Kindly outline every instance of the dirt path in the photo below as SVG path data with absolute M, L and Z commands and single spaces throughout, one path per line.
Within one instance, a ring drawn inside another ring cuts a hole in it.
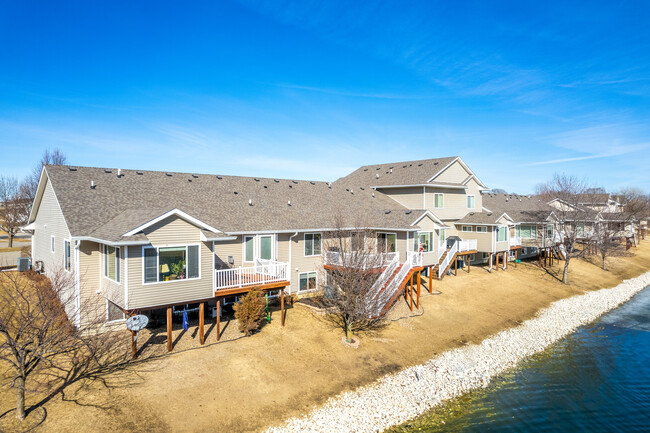
M 281 328 L 278 316 L 256 336 L 217 343 L 213 332 L 207 336 L 206 347 L 200 348 L 193 328 L 179 338 L 172 355 L 149 363 L 144 371 L 124 379 L 124 386 L 110 392 L 98 387 L 67 396 L 79 401 L 64 401 L 58 396 L 45 405 L 49 416 L 39 431 L 66 432 L 84 430 L 112 432 L 133 431 L 212 431 L 234 432 L 255 431 L 302 413 L 343 391 L 366 384 L 387 373 L 424 361 L 445 350 L 470 342 L 479 342 L 488 336 L 529 318 L 553 301 L 589 290 L 614 286 L 623 279 L 638 275 L 650 269 L 650 242 L 644 241 L 631 257 L 611 259 L 609 272 L 602 271 L 596 264 L 576 260 L 572 265 L 569 287 L 561 284 L 552 273 L 560 270 L 556 267 L 549 273 L 538 269 L 534 263 L 523 263 L 506 271 L 488 273 L 481 267 L 472 267 L 471 274 L 459 270 L 458 276 L 432 282 L 439 294 L 422 297 L 423 315 L 410 317 L 403 303 L 392 312 L 393 318 L 406 317 L 392 322 L 379 335 L 362 337 L 361 348 L 354 350 L 340 345 L 340 334 L 316 318 L 304 306 L 288 310 L 286 327 Z M 0 414 L 11 407 L 13 395 L 3 387 L 0 399 Z M 232 339 L 239 338 L 234 321 L 226 329 L 225 336 Z M 164 348 L 164 336 L 150 336 L 156 341 L 155 350 Z

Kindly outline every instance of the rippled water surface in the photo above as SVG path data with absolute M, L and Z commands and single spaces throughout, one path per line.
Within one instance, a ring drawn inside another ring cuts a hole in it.
M 645 289 L 624 305 L 602 317 L 598 322 L 584 327 L 518 367 L 493 380 L 489 387 L 455 400 L 407 424 L 391 430 L 398 432 L 585 432 L 650 432 L 650 287 Z

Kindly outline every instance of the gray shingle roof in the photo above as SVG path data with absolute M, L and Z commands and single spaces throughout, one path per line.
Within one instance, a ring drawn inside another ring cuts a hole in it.
M 109 172 L 105 168 L 78 167 L 73 171 L 67 166 L 46 166 L 46 172 L 53 186 L 72 236 L 91 236 L 110 241 L 123 241 L 122 234 L 176 208 L 225 233 L 264 231 L 279 231 L 333 228 L 336 213 L 340 212 L 347 220 L 342 222 L 354 228 L 359 222 L 369 227 L 412 230 L 411 224 L 416 218 L 416 212 L 407 213 L 407 209 L 384 195 L 367 189 L 349 189 L 344 186 L 320 182 L 183 173 L 170 173 L 151 171 L 122 170 L 119 179 L 115 168 Z M 96 185 L 92 190 L 91 181 Z
M 484 194 L 482 197 L 482 205 L 494 213 L 496 219 L 505 212 L 515 223 L 528 222 L 544 222 L 551 214 L 555 209 L 538 198 L 527 196 L 523 196 L 515 194 Z
M 454 160 L 457 156 L 452 157 L 380 164 L 363 166 L 348 175 L 337 180 L 335 184 L 342 184 L 354 187 L 365 186 L 363 187 L 378 186 L 409 185 L 419 185 L 427 183 L 430 179 L 441 171 Z M 450 183 L 448 185 L 460 185 Z

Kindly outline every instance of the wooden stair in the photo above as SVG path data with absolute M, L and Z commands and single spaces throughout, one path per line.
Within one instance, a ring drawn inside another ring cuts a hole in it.
M 381 311 L 380 316 L 384 316 L 397 301 L 400 297 L 404 295 L 404 289 L 406 285 L 412 276 L 417 270 L 422 268 L 412 268 L 406 275 L 399 287 L 388 301 Z M 382 290 L 385 288 L 396 275 L 399 270 L 402 266 L 400 265 L 397 270 L 386 284 Z

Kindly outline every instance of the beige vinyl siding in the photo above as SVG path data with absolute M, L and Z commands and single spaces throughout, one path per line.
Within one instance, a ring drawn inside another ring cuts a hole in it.
M 424 192 L 423 187 L 409 187 L 405 188 L 394 188 L 379 190 L 397 202 L 410 209 L 422 209 L 423 205 L 423 196 Z
M 429 187 L 426 192 L 426 208 L 432 212 L 437 217 L 442 220 L 456 220 L 462 218 L 470 211 L 467 207 L 467 195 L 464 190 L 445 188 L 433 188 Z M 443 208 L 434 208 L 434 194 L 438 193 L 444 194 L 443 204 Z M 477 205 L 479 201 L 477 196 Z
M 191 243 L 198 243 L 200 240 L 200 231 L 196 226 L 176 216 L 171 216 L 145 229 L 144 233 L 153 246 L 176 245 Z
M 86 241 L 81 241 L 79 248 L 79 268 L 81 307 L 82 313 L 81 320 L 82 324 L 91 322 L 104 321 L 106 314 L 106 302 L 105 297 L 97 293 L 100 288 L 101 268 L 101 263 L 102 257 L 100 253 L 100 245 L 94 242 Z M 124 291 L 122 290 L 121 294 L 117 294 L 122 301 L 124 297 Z M 117 305 L 122 306 L 119 302 Z
M 129 284 L 128 288 L 130 309 L 152 307 L 168 304 L 188 302 L 213 297 L 213 277 L 212 273 L 213 259 L 211 248 L 212 242 L 200 242 L 200 254 L 201 262 L 200 267 L 201 279 L 181 280 L 143 285 L 143 250 L 141 246 L 135 246 L 129 247 L 128 260 L 128 271 Z M 194 243 L 186 240 L 185 244 Z
M 472 179 L 466 184 L 467 188 L 465 192 L 466 195 L 473 195 L 475 198 L 475 205 L 474 209 L 467 209 L 467 212 L 471 212 L 474 211 L 478 212 L 482 211 L 482 196 L 481 191 L 482 187 L 480 187 L 478 183 L 473 179 Z M 467 199 L 464 200 L 467 202 Z
M 100 255 L 100 288 L 103 295 L 117 305 L 123 308 L 126 307 L 124 295 L 125 291 L 124 286 L 125 278 L 125 263 L 124 256 L 126 247 L 120 247 L 119 258 L 120 281 L 118 282 L 105 277 L 104 262 L 104 245 L 99 246 L 101 252 Z
M 298 235 L 293 237 L 291 241 L 291 251 L 292 259 L 290 265 L 290 281 L 291 285 L 290 290 L 291 293 L 298 293 L 299 289 L 299 277 L 301 273 L 312 272 L 316 272 L 317 276 L 317 285 L 319 288 L 323 286 L 325 279 L 325 274 L 323 266 L 323 259 L 322 255 L 305 257 L 304 252 L 305 245 L 304 240 L 304 232 L 300 232 Z M 322 246 L 324 252 L 325 246 L 325 241 Z
M 64 241 L 70 239 L 70 235 L 64 218 L 60 208 L 52 185 L 46 177 L 43 178 L 46 183 L 42 199 L 34 222 L 35 226 L 34 235 L 32 239 L 33 261 L 43 261 L 46 275 L 51 276 L 64 268 Z M 74 245 L 71 244 L 71 271 L 75 271 L 74 250 Z M 55 235 L 55 249 L 53 254 L 51 251 L 51 236 Z
M 290 246 L 289 238 L 294 234 L 285 233 L 281 233 L 283 234 L 278 234 L 277 251 L 276 257 L 278 261 L 283 262 L 289 262 Z
M 432 183 L 438 182 L 442 182 L 459 183 L 463 182 L 470 174 L 458 161 L 456 161 L 446 169 L 435 178 Z
M 492 252 L 492 245 L 493 227 L 488 227 L 488 232 L 485 233 L 481 232 L 476 232 L 476 226 L 472 226 L 473 228 L 473 232 L 460 232 L 459 234 L 462 239 L 477 239 L 477 250 L 480 252 Z
M 496 242 L 496 246 L 495 251 L 497 252 L 509 250 L 509 242 L 507 241 L 503 242 Z
M 228 241 L 220 241 L 214 243 L 215 253 L 215 269 L 225 269 L 231 267 L 238 267 L 243 266 L 243 251 L 242 236 L 237 236 L 236 240 Z M 234 262 L 232 265 L 228 263 L 228 256 L 233 256 Z

